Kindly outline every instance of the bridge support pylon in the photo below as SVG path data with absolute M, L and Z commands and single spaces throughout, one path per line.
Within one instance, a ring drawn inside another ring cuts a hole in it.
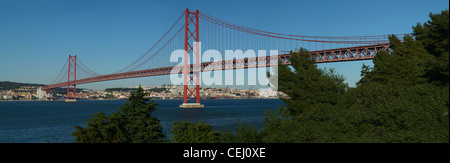
M 71 78 L 73 83 L 73 81 L 76 81 L 76 71 L 77 63 L 76 65 L 77 57 L 76 55 L 74 56 L 69 55 L 68 68 L 68 72 L 67 89 L 66 98 L 65 102 L 77 102 L 76 97 L 76 84 L 71 83 Z M 73 92 L 71 94 L 70 91 L 72 88 L 73 90 Z M 72 95 L 72 98 L 70 98 L 70 95 Z
M 199 11 L 191 12 L 187 9 L 185 11 L 185 54 L 183 74 L 184 78 L 183 99 L 183 104 L 179 108 L 202 108 L 205 106 L 200 103 L 200 81 L 199 74 L 201 70 L 199 54 L 200 49 L 199 48 Z M 195 65 L 191 68 L 188 62 L 191 59 L 188 59 L 190 51 L 195 57 Z M 188 85 L 191 81 L 195 83 L 195 87 L 192 90 L 188 88 Z M 197 102 L 193 103 L 188 103 L 188 99 L 193 96 Z M 194 47 L 189 42 L 191 37 L 194 43 Z

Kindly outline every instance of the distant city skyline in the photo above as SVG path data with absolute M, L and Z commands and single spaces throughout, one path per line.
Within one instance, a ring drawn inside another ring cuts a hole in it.
M 396 34 L 405 34 L 413 32 L 411 26 L 428 21 L 428 13 L 437 13 L 448 8 L 450 1 L 442 0 L 360 1 L 361 0 L 337 1 L 326 0 L 322 1 L 257 1 L 253 0 L 245 1 L 230 0 L 226 1 L 204 1 L 200 0 L 184 1 L 149 1 L 139 0 L 135 1 L 115 0 L 72 1 L 42 0 L 38 1 L 28 0 L 0 0 L 0 81 L 7 81 L 29 83 L 50 84 L 57 75 L 69 54 L 78 55 L 86 65 L 95 71 L 102 74 L 109 74 L 121 69 L 132 62 L 142 54 L 161 37 L 174 20 L 187 8 L 206 12 L 219 18 L 238 24 L 263 30 L 291 34 L 322 36 L 362 36 Z M 152 87 L 164 84 L 170 84 L 169 76 L 160 76 L 118 80 L 80 85 L 76 87 L 97 90 L 102 90 L 106 88 L 131 87 L 139 85 Z M 359 61 L 317 64 L 319 68 L 333 68 L 339 74 L 344 76 L 349 86 L 354 87 L 356 82 L 359 81 L 362 64 L 373 65 L 371 60 Z M 231 87 L 243 89 L 251 87 L 244 85 Z

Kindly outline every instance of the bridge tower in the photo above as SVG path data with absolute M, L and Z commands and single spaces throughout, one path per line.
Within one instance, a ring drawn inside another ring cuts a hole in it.
M 76 65 L 77 60 L 77 56 L 76 55 L 74 56 L 69 55 L 68 68 L 68 72 L 67 89 L 67 95 L 66 93 L 67 98 L 66 98 L 65 102 L 77 102 L 76 97 L 76 84 L 71 83 L 71 78 L 73 82 L 74 81 L 76 80 L 76 71 L 77 63 Z M 72 88 L 73 90 L 73 92 L 71 94 L 70 91 Z M 72 95 L 72 99 L 71 100 L 70 95 Z
M 185 46 L 184 65 L 183 74 L 184 78 L 183 99 L 183 103 L 179 108 L 202 108 L 205 106 L 200 103 L 200 81 L 199 74 L 201 70 L 199 54 L 199 11 L 191 12 L 187 9 L 185 11 Z M 190 52 L 192 52 L 196 62 L 191 68 L 188 57 Z M 188 88 L 188 85 L 191 81 L 194 82 L 195 86 L 192 90 Z M 188 103 L 187 101 L 190 97 L 194 97 L 196 101 L 195 103 Z M 194 44 L 190 43 L 190 40 Z

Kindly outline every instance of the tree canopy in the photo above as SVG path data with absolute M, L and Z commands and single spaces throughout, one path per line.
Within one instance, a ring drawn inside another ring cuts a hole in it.
M 146 95 L 140 86 L 135 93 L 132 93 L 125 105 L 121 106 L 116 112 L 109 116 L 101 111 L 93 115 L 93 118 L 86 121 L 87 125 L 87 129 L 79 126 L 75 126 L 76 131 L 71 134 L 75 137 L 76 142 L 83 143 L 154 143 L 166 141 L 166 136 L 162 132 L 162 126 L 157 118 L 151 116 L 152 112 L 156 110 L 156 102 L 155 102 L 143 97 Z

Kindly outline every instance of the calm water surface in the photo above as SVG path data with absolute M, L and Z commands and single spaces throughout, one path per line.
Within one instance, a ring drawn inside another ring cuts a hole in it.
M 126 102 L 125 100 L 104 101 L 100 100 L 81 100 L 76 103 L 66 103 L 63 101 L 0 101 L 0 143 L 43 143 L 47 141 L 51 143 L 70 143 L 74 142 L 74 137 L 70 135 L 74 130 L 73 126 L 79 126 L 86 127 L 85 120 L 89 119 L 92 114 L 102 111 L 109 115 Z M 280 99 L 223 99 L 218 100 L 202 100 L 201 103 L 206 105 L 204 109 L 180 109 L 179 106 L 183 100 L 155 100 L 159 105 L 153 116 L 157 117 L 161 122 L 164 132 L 169 134 L 170 128 L 173 121 L 183 121 L 188 120 L 192 122 L 197 122 L 202 121 L 210 124 L 215 128 L 219 130 L 224 128 L 230 130 L 234 128 L 238 119 L 242 122 L 260 127 L 265 110 L 277 109 L 279 105 L 285 105 Z

